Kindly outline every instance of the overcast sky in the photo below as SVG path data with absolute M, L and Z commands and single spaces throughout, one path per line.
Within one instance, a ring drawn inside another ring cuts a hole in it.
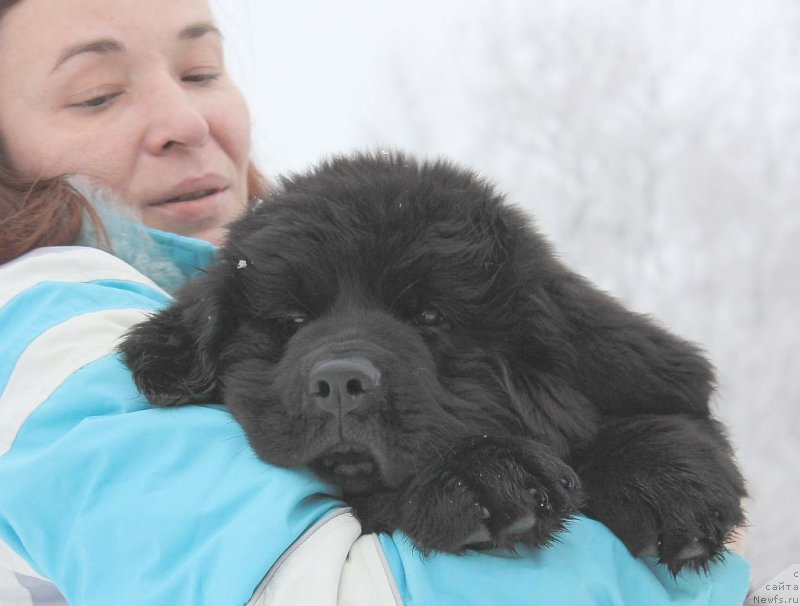
M 438 120 L 453 127 L 452 137 L 458 137 L 458 127 L 465 119 L 436 100 L 446 89 L 460 39 L 468 43 L 483 35 L 492 17 L 505 12 L 512 21 L 519 13 L 544 22 L 555 13 L 580 7 L 587 17 L 625 19 L 627 0 L 563 0 L 559 3 L 522 0 L 285 0 L 211 0 L 228 40 L 228 60 L 232 71 L 250 101 L 254 124 L 254 143 L 258 157 L 269 172 L 302 167 L 324 154 L 380 143 L 406 145 L 408 135 L 391 124 L 396 82 L 397 71 L 421 71 L 441 77 L 430 82 L 431 102 L 440 112 Z M 673 34 L 678 28 L 684 35 L 671 35 L 671 44 L 693 44 L 699 71 L 709 60 L 718 63 L 718 78 L 742 76 L 730 53 L 740 42 L 752 40 L 754 35 L 770 35 L 769 28 L 788 3 L 780 0 L 687 0 L 671 3 L 672 19 L 660 22 L 657 13 L 646 25 L 654 36 Z

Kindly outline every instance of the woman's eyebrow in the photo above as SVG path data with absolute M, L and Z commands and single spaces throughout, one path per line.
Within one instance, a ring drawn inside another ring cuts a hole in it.
M 178 37 L 181 40 L 192 40 L 200 38 L 208 33 L 212 33 L 222 38 L 222 35 L 219 29 L 211 22 L 200 22 L 186 27 L 179 32 Z
M 112 39 L 101 39 L 91 41 L 78 43 L 70 46 L 63 50 L 50 73 L 55 71 L 62 65 L 70 59 L 78 55 L 86 53 L 96 53 L 100 55 L 123 52 L 124 46 L 119 42 Z
M 118 53 L 125 50 L 123 44 L 113 39 L 100 39 L 90 41 L 82 42 L 72 45 L 63 50 L 56 61 L 51 73 L 55 71 L 62 65 L 70 59 L 78 55 L 86 53 L 95 53 L 103 55 L 113 53 Z M 209 33 L 213 33 L 222 38 L 220 30 L 211 22 L 200 22 L 188 26 L 182 29 L 177 36 L 179 40 L 193 40 L 198 39 Z

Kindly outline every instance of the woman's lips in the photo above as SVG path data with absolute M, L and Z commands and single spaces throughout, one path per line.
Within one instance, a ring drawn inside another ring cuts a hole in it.
M 230 184 L 226 178 L 221 174 L 215 173 L 207 173 L 207 174 L 189 177 L 175 184 L 171 187 L 163 190 L 157 196 L 153 196 L 151 205 L 159 206 L 163 204 L 167 204 L 179 202 L 191 201 L 208 197 L 220 191 L 228 188 Z
M 210 196 L 222 190 L 215 188 L 210 188 L 204 190 L 192 192 L 190 193 L 174 197 L 157 204 L 156 205 L 180 202 L 187 202 Z
M 229 203 L 229 187 L 221 188 L 208 188 L 191 191 L 187 193 L 172 197 L 160 202 L 150 204 L 148 208 L 151 212 L 168 216 L 174 220 L 185 221 L 202 221 L 216 219 L 225 214 L 226 208 Z

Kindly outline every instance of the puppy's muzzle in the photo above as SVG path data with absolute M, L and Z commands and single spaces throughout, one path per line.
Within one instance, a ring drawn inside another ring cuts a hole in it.
M 381 373 L 373 363 L 362 357 L 341 357 L 317 362 L 310 371 L 308 377 L 308 392 L 313 403 L 322 410 L 336 416 L 344 415 L 358 408 L 366 395 L 374 391 L 380 385 Z

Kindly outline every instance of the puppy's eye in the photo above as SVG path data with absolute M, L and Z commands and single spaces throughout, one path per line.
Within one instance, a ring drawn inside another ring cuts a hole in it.
M 421 326 L 430 327 L 446 327 L 446 322 L 444 317 L 440 310 L 433 306 L 429 305 L 419 311 L 415 319 L 416 323 Z
M 305 324 L 308 320 L 308 315 L 301 312 L 291 312 L 284 315 L 280 318 L 280 321 L 288 326 L 295 328 L 299 328 Z
M 302 312 L 286 312 L 272 314 L 268 316 L 262 316 L 263 320 L 271 327 L 278 330 L 287 337 L 305 325 L 309 319 L 308 315 Z

